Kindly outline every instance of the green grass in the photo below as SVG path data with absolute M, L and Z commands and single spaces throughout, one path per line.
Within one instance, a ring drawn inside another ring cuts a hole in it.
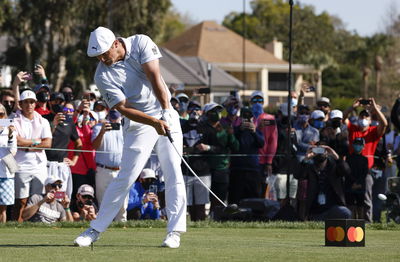
M 95 243 L 94 249 L 73 247 L 72 241 L 79 233 L 87 227 L 87 223 L 63 223 L 51 225 L 25 223 L 21 224 L 9 223 L 0 225 L 0 261 L 124 261 L 274 261 L 372 261 L 376 262 L 399 261 L 400 257 L 400 225 L 367 225 L 366 234 L 366 247 L 324 247 L 324 238 L 323 223 L 291 223 L 283 222 L 261 223 L 242 223 L 238 222 L 222 223 L 211 222 L 191 223 L 187 233 L 182 235 L 180 249 L 167 249 L 159 247 L 165 235 L 165 222 L 150 221 L 128 222 L 125 228 L 120 224 L 113 224 L 111 228 L 101 235 L 101 239 Z

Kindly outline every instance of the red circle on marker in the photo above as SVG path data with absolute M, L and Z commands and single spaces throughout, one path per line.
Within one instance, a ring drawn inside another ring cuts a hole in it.
M 328 241 L 336 241 L 336 234 L 337 236 L 336 228 L 334 227 L 329 227 L 327 230 L 327 237 Z
M 355 242 L 357 235 L 356 237 L 357 232 L 355 228 L 356 227 L 350 227 L 347 232 L 347 236 L 349 241 L 351 242 Z

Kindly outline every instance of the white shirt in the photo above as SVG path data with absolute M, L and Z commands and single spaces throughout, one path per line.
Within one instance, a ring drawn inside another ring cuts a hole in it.
M 46 154 L 43 149 L 41 152 L 27 152 L 23 149 L 17 151 L 15 158 L 19 165 L 19 172 L 24 172 L 35 173 L 37 168 L 39 164 L 43 164 L 43 162 L 47 162 Z M 14 118 L 15 126 L 19 136 L 26 139 L 32 139 L 33 129 L 33 124 L 35 120 L 30 120 L 22 115 L 22 121 L 19 120 L 20 117 Z M 51 128 L 49 123 L 47 119 L 42 118 L 41 123 L 42 129 L 39 138 L 42 139 L 48 138 L 52 138 Z M 40 115 L 38 116 L 35 113 L 35 117 L 41 117 Z
M 0 127 L 0 178 L 13 178 L 14 174 L 12 172 L 11 174 L 3 161 L 3 157 L 7 155 L 11 152 L 15 153 L 17 149 L 17 144 L 16 135 L 14 132 L 13 137 L 9 142 L 8 136 L 9 132 L 9 131 L 8 127 Z
M 127 38 L 120 38 L 124 43 L 126 48 L 126 52 L 124 60 L 119 61 L 110 66 L 108 66 L 100 62 L 95 73 L 94 80 L 100 92 L 110 108 L 122 101 L 126 99 L 129 105 L 136 109 L 141 111 L 149 115 L 157 118 L 161 117 L 161 106 L 154 93 L 151 84 L 142 68 L 142 64 L 161 58 L 161 54 L 156 44 L 146 35 L 135 35 Z M 166 87 L 167 94 L 171 95 Z

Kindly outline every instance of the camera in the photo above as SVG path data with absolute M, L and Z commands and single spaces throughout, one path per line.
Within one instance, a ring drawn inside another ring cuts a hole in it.
M 122 124 L 118 123 L 110 123 L 111 127 L 111 130 L 120 130 L 120 125 Z
M 148 192 L 151 193 L 152 193 L 156 194 L 158 190 L 158 189 L 157 185 L 150 185 L 149 188 Z
M 371 102 L 371 100 L 367 99 L 360 99 L 359 102 L 360 104 L 365 105 L 369 105 Z

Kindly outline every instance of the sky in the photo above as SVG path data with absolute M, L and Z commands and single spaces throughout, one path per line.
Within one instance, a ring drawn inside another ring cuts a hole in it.
M 384 16 L 387 15 L 392 3 L 397 7 L 397 11 L 400 11 L 400 0 L 294 0 L 304 4 L 314 5 L 317 14 L 325 11 L 332 15 L 338 16 L 344 22 L 347 30 L 354 31 L 363 36 L 370 36 L 379 31 L 383 31 L 384 25 Z M 250 12 L 250 0 L 176 0 L 171 0 L 176 10 L 183 14 L 187 14 L 192 19 L 197 22 L 205 20 L 213 20 L 221 23 L 224 17 L 232 11 L 242 12 L 243 8 L 243 1 L 246 3 L 246 12 Z

